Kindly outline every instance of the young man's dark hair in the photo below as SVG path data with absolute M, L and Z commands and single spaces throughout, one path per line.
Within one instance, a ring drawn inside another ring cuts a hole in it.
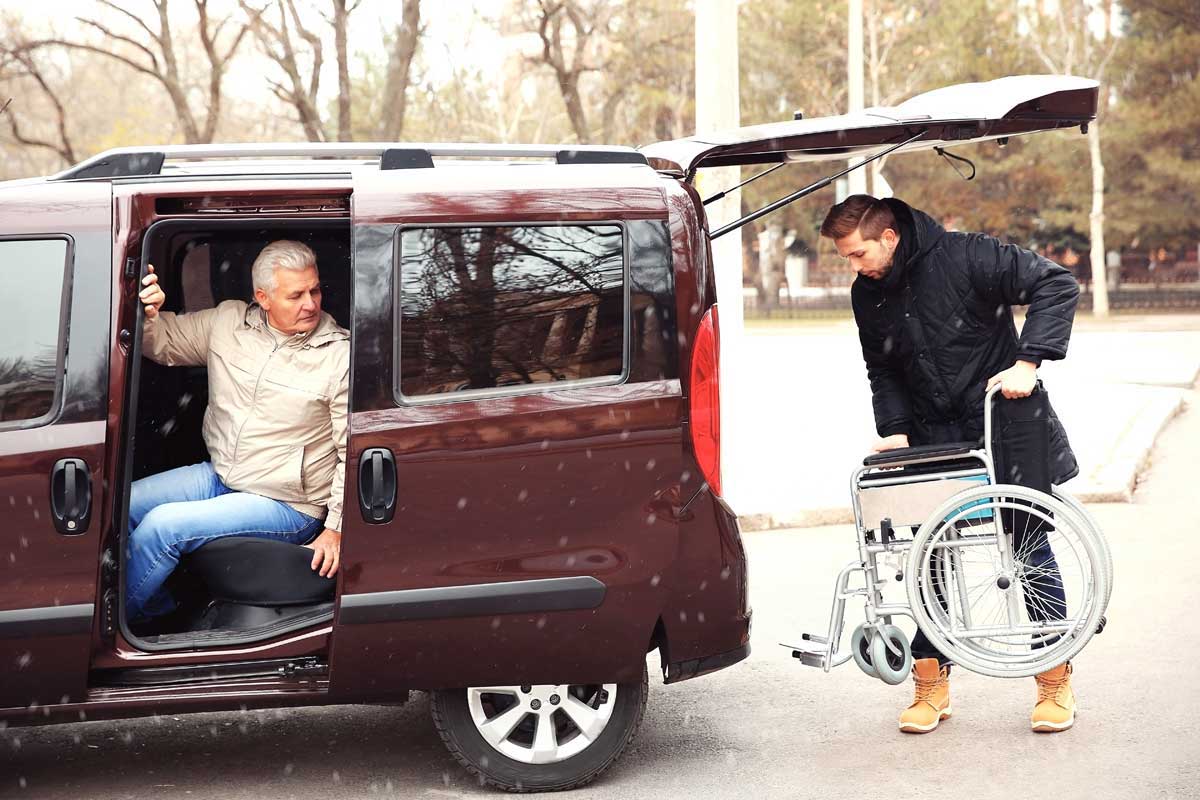
M 896 229 L 897 225 L 894 214 L 886 202 L 868 195 L 852 195 L 842 202 L 831 207 L 820 229 L 821 236 L 836 240 L 858 230 L 866 240 L 878 240 L 885 229 Z
M 854 195 L 831 208 L 820 229 L 857 274 L 851 288 L 852 304 L 871 389 L 877 433 L 875 452 L 918 445 L 981 441 L 984 433 L 983 403 L 986 390 L 998 382 L 1006 399 L 1029 398 L 1037 384 L 1036 369 L 1043 360 L 1065 357 L 1079 291 L 1076 281 L 1066 269 L 1033 252 L 979 233 L 949 232 L 928 215 L 896 199 Z M 901 714 L 900 729 L 907 732 L 928 732 L 950 713 L 947 661 L 919 631 L 912 644 L 917 699 Z M 1040 470 L 1021 465 L 998 478 L 1045 491 L 1077 474 L 1077 465 L 1064 431 L 1044 394 L 1027 402 L 1045 403 L 1040 419 L 1046 421 L 1048 448 Z M 1069 663 L 1039 676 L 1039 700 L 1032 719 L 1034 731 L 1064 730 L 1074 722 L 1074 697 L 1069 687 Z M 1063 591 L 1059 570 L 1045 535 L 1035 525 L 1022 542 L 1047 584 L 1037 587 L 1056 608 Z M 1014 304 L 1028 306 L 1025 322 L 1018 338 L 1011 308 Z

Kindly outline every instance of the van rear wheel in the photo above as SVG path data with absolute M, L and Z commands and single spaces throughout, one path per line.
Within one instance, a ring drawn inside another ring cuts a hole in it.
M 633 738 L 642 720 L 648 694 L 647 675 L 644 666 L 640 681 L 626 684 L 594 684 L 495 686 L 436 691 L 430 698 L 434 725 L 452 755 L 483 782 L 507 791 L 518 792 L 566 790 L 590 783 L 617 760 Z

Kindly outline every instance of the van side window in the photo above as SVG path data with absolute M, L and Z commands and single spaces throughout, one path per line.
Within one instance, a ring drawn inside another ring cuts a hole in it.
M 554 382 L 598 379 L 619 380 L 625 370 L 625 254 L 623 226 L 612 224 L 527 226 L 437 227 L 402 230 L 398 281 L 399 331 L 399 394 L 407 398 Z
M 54 409 L 61 371 L 59 360 L 65 278 L 67 273 L 68 242 L 64 239 L 0 240 L 0 297 L 6 298 L 3 321 L 0 331 L 0 424 L 36 420 L 47 415 Z

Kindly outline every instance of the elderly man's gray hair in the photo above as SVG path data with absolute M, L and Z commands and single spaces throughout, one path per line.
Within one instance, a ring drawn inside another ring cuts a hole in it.
M 277 240 L 265 246 L 253 262 L 252 271 L 253 287 L 269 293 L 278 286 L 275 274 L 275 269 L 285 269 L 295 271 L 302 271 L 310 267 L 316 267 L 316 256 L 312 249 L 301 242 L 290 240 Z

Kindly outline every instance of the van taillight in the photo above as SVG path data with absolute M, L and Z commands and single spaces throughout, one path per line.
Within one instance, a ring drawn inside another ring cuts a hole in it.
M 690 393 L 690 428 L 694 453 L 702 473 L 712 492 L 717 495 L 721 495 L 719 356 L 719 326 L 717 308 L 715 304 L 704 315 L 698 327 L 692 351 Z

